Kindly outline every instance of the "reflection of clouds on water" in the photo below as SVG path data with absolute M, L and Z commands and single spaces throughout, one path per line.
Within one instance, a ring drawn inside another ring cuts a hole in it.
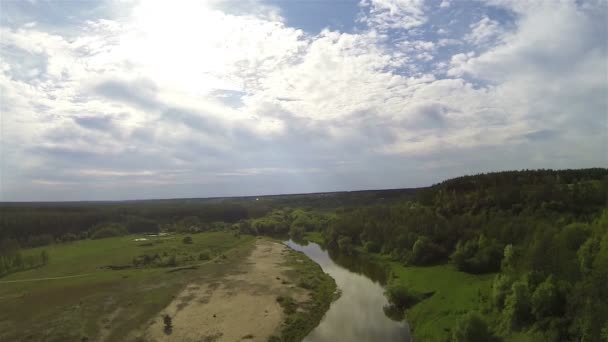
M 306 246 L 302 246 L 290 241 L 286 243 L 294 249 L 303 252 L 322 267 L 324 271 L 333 277 L 342 293 L 341 297 L 333 303 L 320 324 L 303 340 L 308 342 L 335 341 L 410 341 L 408 324 L 404 322 L 395 322 L 384 315 L 383 307 L 387 303 L 382 286 L 363 275 L 355 273 L 333 262 L 327 252 L 322 250 L 317 244 L 311 243 Z

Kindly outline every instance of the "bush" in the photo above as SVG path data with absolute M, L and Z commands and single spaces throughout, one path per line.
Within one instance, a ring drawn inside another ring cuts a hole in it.
M 498 274 L 494 279 L 492 287 L 492 301 L 494 306 L 500 310 L 502 310 L 504 306 L 506 297 L 509 293 L 511 288 L 512 280 L 507 276 L 502 274 Z
M 71 242 L 75 241 L 79 239 L 79 236 L 76 235 L 72 233 L 69 233 L 65 235 L 61 238 L 61 241 L 66 242 Z
M 107 227 L 96 230 L 91 236 L 91 239 L 99 239 L 113 237 L 119 236 L 123 235 L 121 231 L 108 227 Z
M 465 242 L 459 241 L 454 252 L 451 256 L 452 261 L 459 270 L 470 273 L 477 274 L 500 271 L 501 259 L 503 255 L 503 247 L 494 240 L 489 240 L 482 235 L 477 239 Z
M 209 251 L 204 251 L 200 253 L 198 259 L 202 261 L 209 260 L 210 260 L 211 256 Z
M 353 250 L 352 240 L 350 237 L 346 236 L 341 236 L 338 240 L 338 247 L 341 252 L 345 254 L 352 254 Z
M 367 241 L 364 246 L 365 250 L 368 252 L 373 253 L 377 253 L 379 252 L 381 248 L 380 244 L 374 241 Z
M 292 226 L 290 229 L 289 236 L 293 239 L 301 239 L 303 238 L 306 231 L 304 227 L 300 226 Z
M 452 340 L 456 342 L 491 342 L 499 340 L 490 330 L 487 324 L 477 312 L 471 312 L 464 317 L 459 323 L 453 333 Z
M 537 320 L 547 317 L 558 315 L 561 307 L 559 295 L 552 277 L 550 275 L 546 280 L 539 285 L 534 292 L 531 298 L 532 311 L 534 314 Z
M 173 328 L 172 324 L 172 320 L 170 316 L 167 314 L 168 315 L 164 315 L 163 320 L 164 325 L 164 329 L 165 333 L 169 334 L 171 333 Z
M 437 263 L 445 259 L 447 254 L 444 248 L 425 237 L 420 237 L 414 244 L 412 248 L 412 253 L 410 262 L 415 265 L 428 265 Z
M 192 244 L 193 242 L 193 240 L 191 236 L 187 236 L 183 238 L 182 242 L 185 244 Z
M 409 289 L 405 285 L 397 283 L 393 283 L 388 285 L 386 289 L 385 294 L 388 298 L 389 302 L 394 305 L 398 308 L 403 310 L 408 308 L 414 305 L 423 299 L 421 295 L 414 293 Z
M 515 281 L 511 287 L 511 293 L 506 297 L 505 304 L 505 308 L 503 312 L 507 324 L 510 329 L 517 329 L 522 327 L 529 323 L 531 318 L 531 305 L 530 292 L 527 283 L 523 281 Z

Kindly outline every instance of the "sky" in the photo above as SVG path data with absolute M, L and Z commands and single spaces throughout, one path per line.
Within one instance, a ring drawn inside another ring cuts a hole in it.
M 606 167 L 608 163 L 608 6 L 606 1 L 514 0 L 266 0 L 148 1 L 0 1 L 0 201 L 45 201 L 106 200 L 253 195 L 427 186 L 451 177 L 482 172 L 517 169 Z

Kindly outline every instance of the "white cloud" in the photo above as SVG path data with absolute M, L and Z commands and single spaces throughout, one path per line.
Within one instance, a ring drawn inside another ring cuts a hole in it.
M 360 20 L 366 23 L 371 27 L 381 30 L 392 29 L 403 29 L 408 30 L 420 26 L 426 22 L 427 18 L 424 12 L 424 0 L 362 0 L 360 6 L 368 9 L 369 13 Z
M 591 166 L 603 161 L 602 136 L 608 128 L 597 124 L 600 115 L 607 112 L 606 41 L 602 18 L 590 4 L 493 2 L 513 13 L 515 19 L 509 28 L 486 16 L 471 25 L 463 41 L 447 35 L 433 42 L 411 30 L 437 30 L 428 23 L 422 1 L 371 0 L 362 2 L 366 27 L 349 33 L 325 30 L 314 36 L 288 26 L 279 10 L 249 2 L 226 13 L 226 2 L 180 3 L 182 7 L 144 1 L 120 18 L 85 21 L 79 31 L 66 34 L 37 25 L 0 28 L 0 109 L 2 113 L 3 199 L 36 199 L 37 189 L 56 199 L 69 192 L 74 196 L 170 197 L 251 192 L 314 191 L 335 189 L 338 184 L 354 187 L 422 185 L 438 174 L 404 178 L 403 171 L 417 160 L 444 158 L 453 173 L 500 164 L 510 168 L 532 167 Z M 509 158 L 496 162 L 496 148 Z M 119 186 L 126 192 L 116 195 L 112 190 Z M 87 194 L 76 189 L 94 189 Z M 453 55 L 441 55 L 453 48 Z
M 475 45 L 479 45 L 487 43 L 492 40 L 493 41 L 499 36 L 503 33 L 503 29 L 497 21 L 491 19 L 486 16 L 477 22 L 471 25 L 471 32 L 464 37 L 465 40 L 470 43 Z

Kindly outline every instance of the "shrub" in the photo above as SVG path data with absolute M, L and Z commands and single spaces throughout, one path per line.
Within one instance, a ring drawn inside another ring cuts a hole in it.
M 464 317 L 459 323 L 453 333 L 452 340 L 456 342 L 469 342 L 473 341 L 478 342 L 487 342 L 498 341 L 498 339 L 490 330 L 487 324 L 477 312 L 471 312 Z
M 377 253 L 379 252 L 381 248 L 380 244 L 375 241 L 367 241 L 364 246 L 365 250 L 368 252 L 373 253 Z
M 165 333 L 170 334 L 172 331 L 173 326 L 172 325 L 172 321 L 171 317 L 167 314 L 163 316 L 164 329 Z
M 79 239 L 79 236 L 76 235 L 72 233 L 67 233 L 69 234 L 65 234 L 61 239 L 61 241 L 66 242 L 70 242 L 75 241 Z
M 459 241 L 454 252 L 451 256 L 452 261 L 459 270 L 470 273 L 478 274 L 482 273 L 495 272 L 500 270 L 501 259 L 503 255 L 503 247 L 494 240 L 487 239 L 482 234 L 478 239 L 470 240 L 465 242 Z
M 91 235 L 91 239 L 100 239 L 105 238 L 114 237 L 122 235 L 120 231 L 109 227 L 105 227 L 97 230 Z
M 444 248 L 425 237 L 420 237 L 414 244 L 412 248 L 412 252 L 410 262 L 415 265 L 428 265 L 436 263 L 446 258 L 447 253 Z
M 191 236 L 187 236 L 183 238 L 182 242 L 185 244 L 192 244 L 193 242 L 193 240 Z
M 288 315 L 294 314 L 297 310 L 297 303 L 292 299 L 294 298 L 288 297 L 279 296 L 275 299 L 280 305 L 282 307 L 285 314 Z
M 341 236 L 338 240 L 338 247 L 340 251 L 346 254 L 352 254 L 353 250 L 352 240 L 350 237 L 346 236 Z
M 509 328 L 513 329 L 517 329 L 522 327 L 529 323 L 531 316 L 531 311 L 530 292 L 527 283 L 523 281 L 515 281 L 511 287 L 511 293 L 506 297 L 505 304 L 505 308 L 503 312 L 505 316 L 506 322 Z
M 492 302 L 496 308 L 501 309 L 504 307 L 506 297 L 509 293 L 511 287 L 512 281 L 508 276 L 502 274 L 498 274 L 494 279 L 492 287 Z
M 558 315 L 560 310 L 560 300 L 557 289 L 552 277 L 550 275 L 546 280 L 539 285 L 534 292 L 531 298 L 532 311 L 537 319 L 539 320 L 545 317 L 554 316 Z
M 301 239 L 303 238 L 306 231 L 304 227 L 300 226 L 296 226 L 294 225 L 290 228 L 289 235 L 292 239 Z
M 414 305 L 423 299 L 421 295 L 414 293 L 409 289 L 405 285 L 397 283 L 392 283 L 387 286 L 385 293 L 388 298 L 389 302 L 395 306 L 400 309 L 406 309 Z
M 49 256 L 47 251 L 46 250 L 42 250 L 40 254 L 40 260 L 43 265 L 44 265 L 48 264 L 49 260 Z
M 198 259 L 202 261 L 206 260 L 210 260 L 211 256 L 209 251 L 204 251 L 199 254 Z

